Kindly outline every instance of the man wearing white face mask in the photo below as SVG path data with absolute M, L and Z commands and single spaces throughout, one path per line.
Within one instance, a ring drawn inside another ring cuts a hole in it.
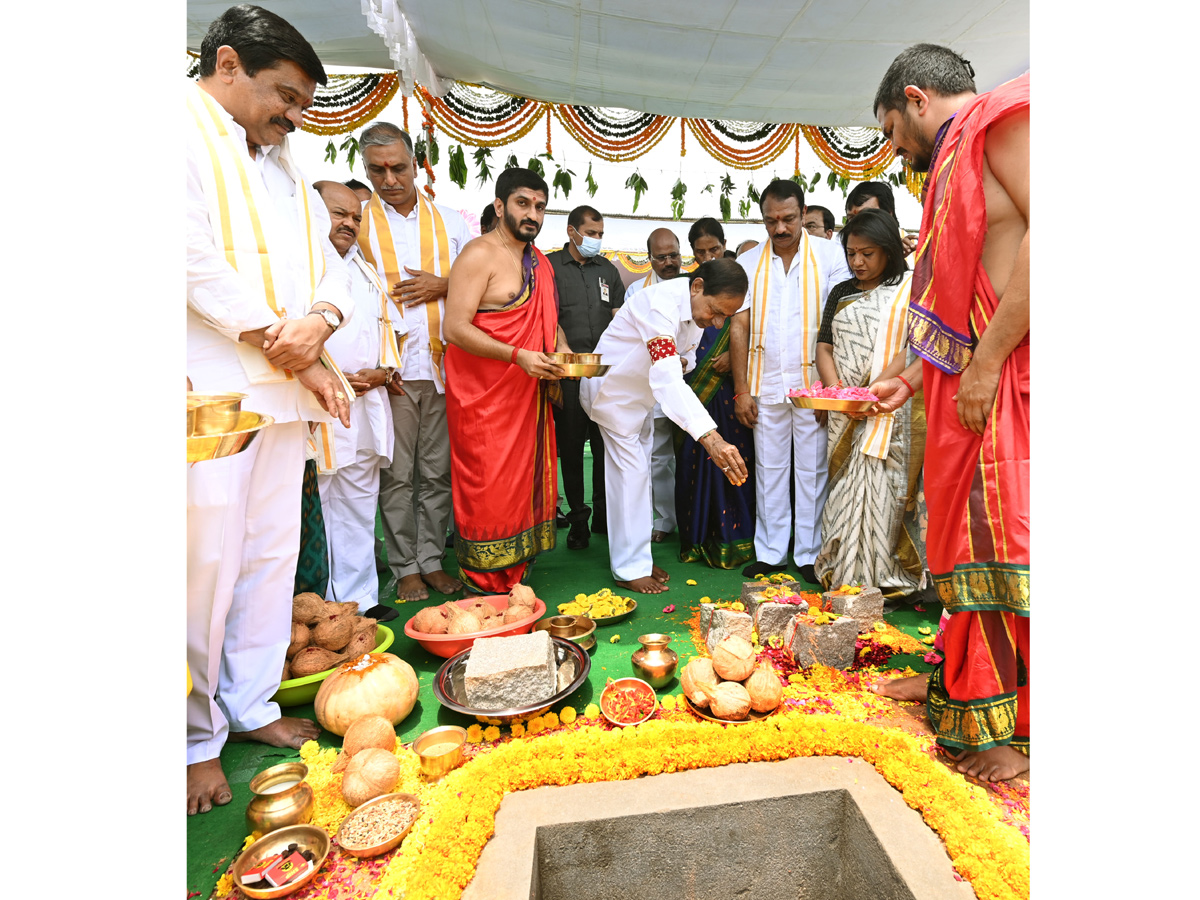
M 546 255 L 554 271 L 559 297 L 559 323 L 572 350 L 579 353 L 592 352 L 612 317 L 624 302 L 625 289 L 616 266 L 600 254 L 604 225 L 602 214 L 590 206 L 579 206 L 569 214 L 567 229 L 568 242 L 560 249 Z M 606 533 L 603 442 L 599 429 L 584 412 L 579 402 L 579 381 L 561 381 L 563 406 L 554 408 L 556 434 L 570 525 L 567 541 L 568 550 L 588 547 L 590 532 Z M 593 509 L 586 505 L 584 496 L 583 455 L 584 443 L 590 441 L 593 463 Z

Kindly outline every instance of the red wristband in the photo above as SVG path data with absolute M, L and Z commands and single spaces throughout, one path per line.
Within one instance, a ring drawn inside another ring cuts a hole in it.
M 514 346 L 510 361 L 513 364 L 517 364 L 517 356 L 519 352 L 520 348 Z
M 915 391 L 909 382 L 901 375 L 896 376 L 909 390 L 911 395 L 915 395 Z
M 734 396 L 733 399 L 736 403 L 736 401 L 740 396 L 748 395 L 749 394 L 748 390 L 747 392 L 737 393 L 736 392 Z

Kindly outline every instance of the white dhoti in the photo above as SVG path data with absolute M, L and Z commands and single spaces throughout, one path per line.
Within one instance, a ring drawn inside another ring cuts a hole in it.
M 827 493 L 828 468 L 827 457 L 827 434 L 825 428 L 817 424 L 813 410 L 798 408 L 787 402 L 775 404 L 758 404 L 758 421 L 754 428 L 756 492 L 756 527 L 754 543 L 757 560 L 770 565 L 780 565 L 786 562 L 789 539 L 794 534 L 793 558 L 797 566 L 812 564 L 821 548 L 821 520 Z M 794 511 L 790 499 L 789 472 L 794 486 Z
M 329 599 L 341 602 L 357 602 L 361 611 L 378 604 L 378 577 L 375 562 L 375 517 L 379 488 L 380 467 L 383 460 L 374 449 L 360 449 L 352 463 L 339 467 L 334 473 L 317 475 L 330 562 Z
M 651 475 L 654 518 L 653 531 L 669 533 L 676 529 L 675 502 L 675 469 L 674 426 L 670 419 L 663 414 L 660 406 L 656 403 L 653 421 L 653 434 L 651 458 Z
M 291 607 L 300 537 L 300 511 L 307 427 L 302 421 L 267 427 L 244 452 L 224 459 L 196 463 L 188 469 L 187 567 L 187 655 L 194 688 L 187 700 L 188 765 L 218 757 L 229 730 L 249 732 L 279 719 L 279 706 L 269 700 L 279 686 L 291 629 Z
M 600 424 L 604 443 L 605 489 L 608 518 L 608 539 L 611 571 L 615 580 L 628 581 L 652 575 L 651 535 L 653 516 L 651 476 L 651 460 L 653 441 L 653 417 L 647 416 L 639 433 L 632 435 L 619 435 Z

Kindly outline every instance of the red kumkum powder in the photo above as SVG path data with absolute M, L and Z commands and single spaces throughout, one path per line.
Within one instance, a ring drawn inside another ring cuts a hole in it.
M 628 687 L 611 688 L 604 693 L 601 699 L 601 705 L 606 715 L 623 724 L 633 724 L 646 717 L 654 708 L 654 696 L 637 685 Z

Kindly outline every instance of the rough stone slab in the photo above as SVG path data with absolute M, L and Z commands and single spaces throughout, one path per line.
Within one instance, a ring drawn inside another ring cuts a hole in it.
M 700 632 L 702 636 L 707 636 L 708 631 L 711 624 L 713 612 L 716 608 L 714 603 L 700 603 Z
M 832 592 L 824 592 L 823 599 L 831 602 L 831 609 L 835 613 L 853 618 L 858 622 L 860 632 L 870 631 L 875 623 L 883 620 L 883 611 L 884 599 L 879 587 L 867 586 L 859 594 Z
M 856 651 L 855 644 L 858 634 L 858 621 L 849 617 L 842 617 L 824 625 L 813 624 L 812 618 L 806 615 L 797 615 L 792 619 L 787 640 L 797 664 L 803 668 L 817 663 L 844 670 L 854 664 Z
M 802 588 L 799 582 L 776 584 L 755 581 L 743 583 L 740 600 L 746 607 L 746 611 L 753 617 L 757 608 L 762 602 L 772 602 L 762 597 L 762 592 L 769 588 L 786 588 L 790 586 L 793 588 L 793 593 L 799 593 Z
M 802 601 L 798 604 L 766 602 L 758 605 L 754 615 L 755 626 L 760 644 L 765 644 L 769 637 L 784 638 L 790 621 L 797 613 L 806 612 L 808 608 L 807 602 Z
M 716 646 L 728 636 L 734 636 L 741 637 L 750 642 L 752 638 L 753 626 L 753 620 L 748 613 L 722 608 L 714 609 L 710 627 L 705 637 L 707 649 L 710 655 Z
M 464 687 L 468 704 L 472 707 L 485 710 L 499 710 L 539 703 L 553 695 L 556 689 L 556 667 L 553 645 L 548 631 L 535 631 L 528 634 L 476 639 L 464 669 Z

